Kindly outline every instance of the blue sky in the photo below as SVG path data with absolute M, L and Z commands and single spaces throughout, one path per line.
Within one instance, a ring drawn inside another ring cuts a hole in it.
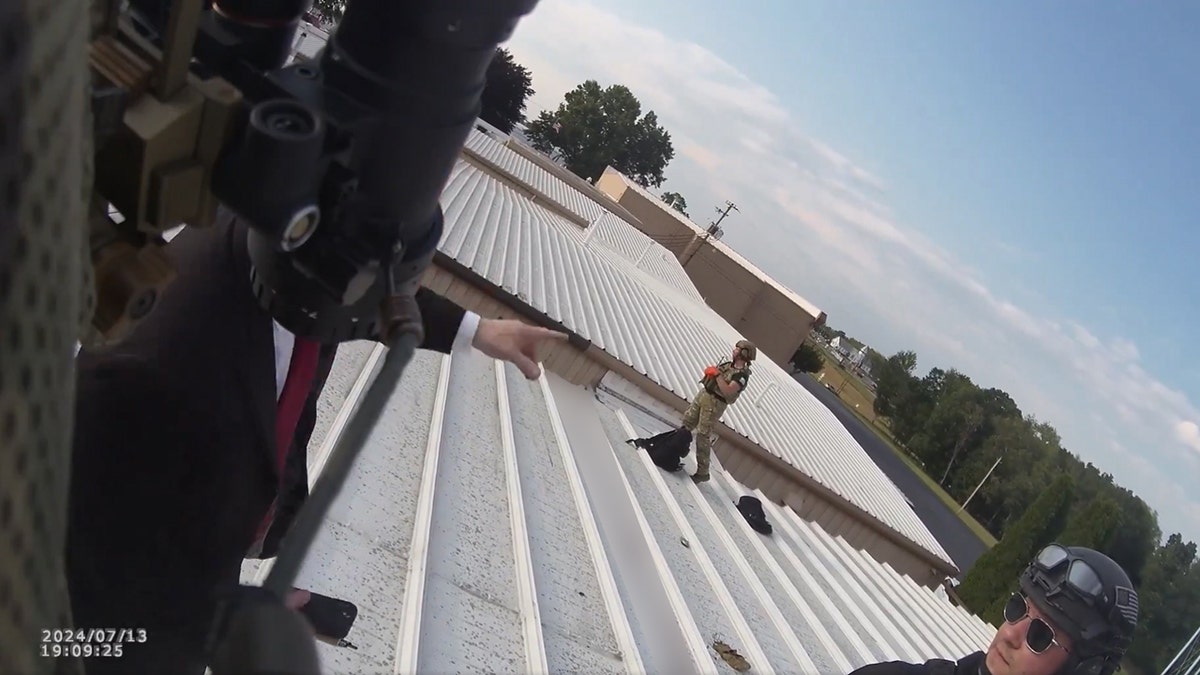
M 829 312 L 830 322 L 887 353 L 910 347 L 921 357 L 918 369 L 958 367 L 984 386 L 1001 386 L 1025 409 L 1057 427 L 1070 450 L 1110 472 L 1158 511 L 1162 528 L 1200 541 L 1200 493 L 1193 485 L 1200 468 L 1200 366 L 1193 357 L 1200 330 L 1192 299 L 1200 296 L 1200 276 L 1189 272 L 1200 238 L 1200 126 L 1195 122 L 1200 103 L 1199 5 L 1192 3 L 717 2 L 713 0 L 544 0 L 507 46 L 534 74 L 533 111 L 557 106 L 564 92 L 587 77 L 629 86 L 673 134 L 677 153 L 663 188 L 683 192 L 697 221 L 707 222 L 715 206 L 731 198 L 742 210 L 725 221 L 726 241 L 768 272 Z

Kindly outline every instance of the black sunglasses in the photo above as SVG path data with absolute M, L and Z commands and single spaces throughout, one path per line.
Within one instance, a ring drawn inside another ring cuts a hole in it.
M 1027 648 L 1032 652 L 1039 655 L 1044 653 L 1053 645 L 1057 645 L 1065 651 L 1069 651 L 1057 641 L 1054 629 L 1041 618 L 1031 618 L 1026 632 L 1025 641 Z M 1023 594 L 1016 593 L 1009 599 L 1004 608 L 1004 620 L 1010 624 L 1016 624 L 1029 615 L 1028 601 Z

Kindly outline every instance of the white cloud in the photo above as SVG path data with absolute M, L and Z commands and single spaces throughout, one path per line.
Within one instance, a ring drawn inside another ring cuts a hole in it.
M 696 221 L 706 222 L 712 207 L 731 198 L 741 210 L 727 221 L 725 241 L 760 267 L 827 310 L 833 324 L 873 343 L 882 352 L 913 347 L 921 358 L 920 371 L 934 365 L 961 369 L 982 385 L 1003 388 L 1027 411 L 1056 426 L 1067 448 L 1113 475 L 1158 511 L 1162 527 L 1200 541 L 1200 501 L 1189 491 L 1187 480 L 1200 459 L 1200 410 L 1182 393 L 1164 384 L 1142 368 L 1138 347 L 1128 338 L 1104 338 L 1067 317 L 1039 316 L 992 292 L 967 265 L 894 217 L 887 205 L 887 180 L 818 139 L 806 136 L 778 97 L 705 48 L 669 36 L 583 0 L 560 0 L 542 4 L 520 24 L 509 46 L 517 60 L 533 71 L 535 90 L 530 113 L 555 108 L 567 91 L 585 79 L 628 86 L 672 134 L 677 151 L 663 188 L 682 192 Z M 980 232 L 980 241 L 995 241 L 996 233 Z
M 1179 421 L 1175 426 L 1175 433 L 1177 438 L 1183 443 L 1195 451 L 1200 452 L 1200 427 L 1194 421 Z

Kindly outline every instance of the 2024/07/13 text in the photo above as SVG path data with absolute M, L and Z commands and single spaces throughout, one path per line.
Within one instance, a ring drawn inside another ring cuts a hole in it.
M 91 629 L 43 629 L 42 633 L 41 656 L 51 658 L 89 658 L 93 657 L 106 658 L 121 657 L 126 643 L 144 643 L 147 639 L 146 629 L 122 628 L 93 628 Z

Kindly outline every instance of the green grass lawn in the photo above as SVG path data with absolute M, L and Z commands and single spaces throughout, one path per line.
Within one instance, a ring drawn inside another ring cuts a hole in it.
M 826 351 L 825 364 L 820 375 L 820 383 L 829 385 L 848 406 L 855 409 L 867 419 L 873 421 L 875 416 L 873 408 L 874 395 L 861 380 L 842 367 Z

